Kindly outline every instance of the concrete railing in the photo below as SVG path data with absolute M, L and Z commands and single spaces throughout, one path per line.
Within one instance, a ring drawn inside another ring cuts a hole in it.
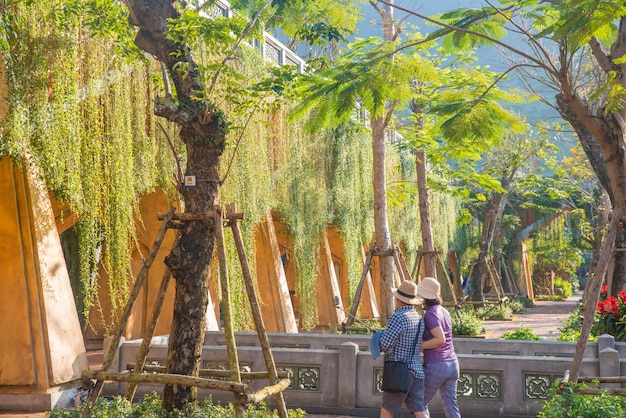
M 455 338 L 455 345 L 461 368 L 458 391 L 460 409 L 467 416 L 536 416 L 552 385 L 563 377 L 566 370 L 570 368 L 576 347 L 575 343 L 548 341 L 520 341 L 489 339 Z M 331 413 L 373 416 L 380 406 L 382 398 L 380 387 L 383 358 L 373 359 L 369 349 L 371 336 L 363 335 L 309 334 L 285 334 L 269 333 L 273 356 L 278 370 L 290 370 L 293 376 L 291 386 L 283 393 L 288 408 L 302 408 L 308 412 Z M 626 343 L 615 343 L 613 336 L 603 335 L 597 343 L 589 343 L 584 355 L 580 376 L 609 376 L 626 375 Z M 241 371 L 265 371 L 266 367 L 256 333 L 236 333 L 236 341 Z M 223 333 L 207 332 L 202 355 L 202 368 L 227 369 L 228 357 Z M 135 362 L 141 340 L 123 341 L 119 348 L 118 359 L 114 364 L 118 371 L 125 369 L 127 364 Z M 147 362 L 164 365 L 167 354 L 167 337 L 154 337 Z M 202 397 L 211 396 L 215 401 L 232 402 L 232 393 L 201 389 L 198 395 Z M 114 384 L 108 383 L 105 387 L 105 395 L 124 394 L 125 383 Z M 152 391 L 161 392 L 163 386 L 143 384 L 138 387 L 138 396 Z M 441 400 L 437 396 L 429 405 L 433 412 L 441 411 Z M 266 379 L 249 383 L 257 390 L 269 384 Z

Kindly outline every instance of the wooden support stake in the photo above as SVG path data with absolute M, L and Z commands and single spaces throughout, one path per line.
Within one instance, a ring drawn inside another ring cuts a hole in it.
M 222 209 L 216 205 L 215 210 L 215 227 L 219 266 L 219 275 L 222 299 L 221 310 L 223 317 L 225 332 L 225 337 L 229 361 L 230 381 L 241 381 L 238 357 L 232 321 L 230 291 L 223 230 L 222 217 Z M 238 394 L 234 393 L 234 405 L 237 418 L 243 418 L 245 414 L 243 405 L 239 400 Z
M 597 389 L 599 388 L 594 389 L 590 388 L 584 389 L 576 389 L 576 393 L 584 395 L 597 395 L 601 393 L 605 393 L 610 395 L 619 396 L 626 396 L 626 388 L 605 388 Z
M 111 343 L 103 361 L 102 371 L 108 371 L 113 360 L 115 352 L 117 352 L 121 337 L 124 332 L 134 304 L 139 294 L 139 292 L 144 282 L 150 267 L 154 260 L 167 231 L 167 225 L 174 213 L 174 207 L 170 207 L 157 234 L 155 241 L 148 256 L 144 262 L 143 266 L 136 279 L 132 290 Z M 101 395 L 103 385 L 103 381 L 98 379 L 88 399 L 89 404 L 93 402 Z M 83 418 L 89 413 L 89 407 L 85 407 L 81 414 L 81 418 Z
M 363 287 L 369 271 L 374 251 L 376 246 L 376 242 L 373 242 L 370 248 L 367 253 L 366 259 L 364 263 L 362 274 L 359 282 L 355 291 L 355 293 L 349 313 L 344 326 L 348 327 L 352 325 L 356 316 L 361 297 Z
M 279 381 L 275 364 L 271 351 L 269 340 L 264 324 L 256 294 L 249 265 L 245 255 L 245 249 L 241 233 L 236 219 L 233 219 L 230 223 L 236 248 L 242 269 L 243 276 L 256 328 L 267 369 L 270 375 L 270 384 L 276 385 Z M 281 391 L 275 395 L 278 413 L 281 418 L 287 418 L 287 408 Z M 228 214 L 234 212 L 234 205 L 232 204 L 226 206 Z
M 149 352 L 151 342 L 158 320 L 160 316 L 171 277 L 171 273 L 170 269 L 166 267 L 163 276 L 157 297 L 154 303 L 152 316 L 145 333 L 137 355 L 137 359 L 132 371 L 138 373 L 144 372 L 145 362 Z M 129 400 L 132 403 L 137 387 L 137 382 L 131 382 L 127 387 L 125 393 L 125 398 Z
M 401 282 L 408 279 L 405 275 L 405 273 L 401 265 L 400 260 L 398 255 L 399 249 L 394 245 L 392 245 L 392 254 L 394 259 L 394 263 L 397 271 L 398 272 L 398 276 Z M 396 284 L 397 288 L 398 284 Z
M 229 378 L 231 373 L 230 370 L 212 369 L 199 369 L 199 376 L 203 377 L 222 378 Z M 270 374 L 266 371 L 258 371 L 254 372 L 240 372 L 241 379 L 252 380 L 268 379 Z M 143 371 L 153 373 L 166 373 L 166 367 L 157 365 L 145 365 Z M 277 373 L 279 378 L 290 378 L 292 374 L 288 371 L 280 371 Z M 127 363 L 127 370 L 131 371 L 135 368 L 135 363 Z
M 413 280 L 413 278 L 410 273 L 409 270 L 406 260 L 403 253 L 400 249 L 396 247 L 397 251 L 397 256 L 398 256 L 402 271 L 404 272 L 404 275 L 405 279 L 409 280 Z
M 590 332 L 595 319 L 595 309 L 600 296 L 603 279 L 607 271 L 610 259 L 614 254 L 612 250 L 617 234 L 618 229 L 621 219 L 621 211 L 618 207 L 613 213 L 595 271 L 590 273 L 584 297 L 585 303 L 583 317 L 583 322 L 581 326 L 580 337 L 577 344 L 575 354 L 570 371 L 571 381 L 576 383 L 582 366 L 584 352 L 588 342 Z
M 82 379 L 96 379 L 99 381 L 116 381 L 127 382 L 148 383 L 171 384 L 228 391 L 239 393 L 243 393 L 248 389 L 248 385 L 240 382 L 228 382 L 220 380 L 215 380 L 191 376 L 172 374 L 135 373 L 125 372 L 119 373 L 87 370 L 82 373 Z
M 249 394 L 241 394 L 242 403 L 252 403 L 256 404 L 261 402 L 271 396 L 275 395 L 280 394 L 291 385 L 291 379 L 282 379 L 276 384 L 269 386 L 265 387 L 259 391 Z
M 586 376 L 584 377 L 579 377 L 578 382 L 582 382 L 591 383 L 596 381 L 599 383 L 626 383 L 626 376 L 610 376 L 602 377 Z
M 449 269 L 447 267 L 444 263 L 443 258 L 440 251 L 436 251 L 437 253 L 437 258 L 440 265 L 446 277 L 445 281 L 446 281 L 449 291 L 452 296 L 452 303 L 456 306 L 458 302 L 457 301 L 456 293 L 455 292 L 449 277 L 448 272 Z M 456 313 L 460 316 L 458 312 Z

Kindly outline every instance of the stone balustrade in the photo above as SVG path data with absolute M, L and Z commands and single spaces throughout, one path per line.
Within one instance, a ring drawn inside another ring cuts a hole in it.
M 292 374 L 292 385 L 283 393 L 289 408 L 302 408 L 308 412 L 374 416 L 383 398 L 380 389 L 383 358 L 373 359 L 369 349 L 370 335 L 316 334 L 309 333 L 289 334 L 270 333 L 269 337 L 275 362 L 279 370 L 289 370 Z M 563 377 L 565 371 L 570 368 L 576 347 L 575 343 L 551 341 L 521 341 L 490 339 L 456 338 L 455 345 L 461 368 L 458 391 L 460 407 L 465 416 L 536 416 L 552 385 Z M 626 343 L 615 343 L 613 336 L 603 335 L 597 343 L 590 343 L 586 349 L 580 376 L 614 376 L 626 374 Z M 236 333 L 236 340 L 241 371 L 265 371 L 266 367 L 256 333 Z M 202 368 L 227 369 L 228 357 L 223 333 L 207 331 L 202 356 Z M 127 364 L 135 362 L 141 340 L 122 341 L 119 348 L 118 359 L 114 364 L 118 371 L 125 369 Z M 168 339 L 164 337 L 154 337 L 147 362 L 151 364 L 165 364 Z M 233 400 L 232 393 L 201 389 L 199 393 L 201 397 L 211 396 L 214 400 L 227 403 Z M 112 395 L 124 393 L 125 383 L 107 383 L 104 394 Z M 144 384 L 139 387 L 137 394 L 162 391 L 161 385 Z M 441 411 L 440 399 L 436 397 L 430 404 L 432 412 Z M 266 380 L 250 382 L 255 391 L 269 384 Z

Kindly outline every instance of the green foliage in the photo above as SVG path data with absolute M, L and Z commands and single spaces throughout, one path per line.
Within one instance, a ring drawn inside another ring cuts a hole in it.
M 458 336 L 478 336 L 484 332 L 483 325 L 483 320 L 477 315 L 473 306 L 471 305 L 464 305 L 462 308 L 456 311 L 456 315 L 452 313 L 452 327 L 453 335 Z
M 512 309 L 508 305 L 502 304 L 494 304 L 492 305 L 488 305 L 483 308 L 477 309 L 477 315 L 485 320 L 509 320 L 512 316 Z
M 458 52 L 468 50 L 473 50 L 479 46 L 490 45 L 494 45 L 494 40 L 502 38 L 506 33 L 505 25 L 510 14 L 501 10 L 497 10 L 492 6 L 480 8 L 461 8 L 443 13 L 434 17 L 438 20 L 448 25 L 462 29 L 460 30 L 451 30 L 444 28 L 434 32 L 431 37 L 436 37 L 443 36 L 442 44 L 448 50 L 452 52 Z M 486 18 L 490 15 L 490 19 Z M 479 34 L 483 36 L 475 36 Z
M 542 338 L 534 334 L 530 328 L 521 326 L 515 330 L 511 332 L 506 332 L 502 334 L 501 339 L 508 340 L 541 340 Z
M 526 296 L 517 295 L 512 298 L 511 302 L 518 304 L 522 306 L 523 310 L 530 308 L 534 306 L 534 301 Z
M 172 133 L 167 123 L 160 130 L 148 109 L 151 101 L 150 93 L 159 89 L 149 74 L 153 69 L 143 60 L 138 60 L 129 53 L 120 59 L 118 47 L 124 42 L 109 33 L 94 31 L 99 24 L 127 24 L 126 17 L 119 5 L 106 2 L 64 2 L 31 1 L 27 2 L 5 2 L 0 6 L 2 58 L 6 65 L 9 113 L 0 130 L 0 155 L 9 155 L 18 163 L 34 164 L 42 170 L 48 188 L 57 199 L 68 204 L 72 213 L 81 217 L 78 225 L 79 271 L 86 312 L 93 306 L 96 290 L 97 267 L 100 262 L 109 277 L 108 290 L 112 297 L 113 311 L 123 304 L 127 296 L 131 254 L 136 244 L 135 231 L 138 197 L 160 185 L 168 189 L 173 165 L 171 153 L 163 132 Z
M 577 306 L 577 308 L 571 312 L 568 316 L 567 320 L 564 322 L 563 327 L 559 328 L 561 334 L 557 337 L 557 341 L 574 342 L 578 342 L 580 339 L 580 334 L 582 323 L 581 315 L 580 310 L 580 306 Z M 593 334 L 593 331 L 589 336 L 589 342 L 597 342 L 597 337 L 599 336 Z
M 93 403 L 89 404 L 89 412 L 85 417 L 92 418 L 125 417 L 132 418 L 143 418 L 147 417 L 160 418 L 201 418 L 205 417 L 218 418 L 234 418 L 236 415 L 233 404 L 224 405 L 214 404 L 210 398 L 201 403 L 189 404 L 185 413 L 177 410 L 170 412 L 163 409 L 157 394 L 153 392 L 144 396 L 142 400 L 133 405 L 125 398 L 117 396 L 110 400 L 100 397 Z M 246 416 L 253 418 L 270 418 L 276 415 L 265 402 L 260 404 L 247 406 Z M 82 416 L 82 411 L 88 406 L 84 404 L 73 410 L 66 410 L 54 409 L 46 414 L 50 418 L 77 418 Z M 302 409 L 287 410 L 289 418 L 302 418 L 306 415 Z
M 562 289 L 563 293 L 562 298 L 565 299 L 569 298 L 573 294 L 572 289 L 572 284 L 568 281 L 567 281 L 560 277 L 555 277 L 554 280 L 554 287 Z
M 582 250 L 576 246 L 573 240 L 570 218 L 567 212 L 562 212 L 557 216 L 553 216 L 554 220 L 548 224 L 545 228 L 535 230 L 532 235 L 533 241 L 533 253 L 535 257 L 533 272 L 536 284 L 549 288 L 548 278 L 553 271 L 558 275 L 561 273 L 573 273 L 579 265 L 583 264 L 584 260 Z M 560 281 L 562 285 L 564 292 L 569 292 L 570 297 L 572 293 L 571 285 L 566 289 L 567 285 Z
M 600 391 L 598 395 L 583 395 L 575 391 L 580 388 L 587 388 L 585 384 L 567 385 L 563 388 L 562 393 L 557 393 L 558 383 L 550 389 L 549 397 L 543 404 L 541 410 L 538 415 L 538 418 L 584 418 L 613 417 L 624 416 L 626 413 L 626 398 L 619 396 L 610 395 L 604 391 Z
M 562 301 L 563 299 L 564 298 L 560 295 L 554 294 L 550 295 L 535 295 L 535 299 L 538 301 Z
M 524 304 L 521 300 L 517 298 L 513 298 L 508 301 L 508 305 L 511 310 L 512 313 L 523 313 L 525 312 L 527 307 Z
M 98 273 L 104 271 L 110 279 L 103 291 L 112 294 L 114 311 L 124 304 L 131 276 L 130 259 L 138 245 L 136 233 L 139 197 L 158 188 L 165 188 L 173 202 L 179 198 L 174 188 L 186 159 L 184 144 L 179 141 L 176 127 L 153 115 L 153 96 L 165 96 L 159 67 L 154 65 L 131 44 L 135 29 L 128 24 L 128 11 L 118 2 L 105 0 L 53 2 L 38 0 L 19 2 L 0 0 L 0 49 L 7 68 L 9 113 L 0 130 L 0 153 L 21 161 L 28 154 L 41 169 L 49 189 L 81 219 L 72 232 L 77 238 L 84 316 L 97 305 Z M 251 268 L 255 272 L 255 229 L 269 211 L 279 211 L 294 245 L 292 259 L 297 265 L 296 291 L 301 307 L 301 323 L 305 329 L 316 324 L 316 280 L 320 234 L 331 223 L 344 239 L 350 296 L 359 281 L 362 267 L 361 249 L 373 236 L 370 138 L 362 123 L 351 121 L 356 88 L 360 99 L 374 111 L 384 105 L 389 94 L 408 103 L 413 93 L 406 82 L 414 75 L 433 80 L 437 73 L 424 59 L 405 57 L 392 62 L 381 61 L 369 48 L 390 55 L 392 46 L 378 46 L 373 40 L 363 41 L 364 50 L 344 58 L 345 77 L 366 75 L 352 87 L 346 78 L 335 105 L 346 119 L 313 136 L 302 128 L 305 122 L 288 122 L 286 114 L 295 103 L 288 100 L 294 68 L 270 69 L 256 51 L 245 43 L 234 48 L 235 34 L 253 38 L 260 34 L 258 28 L 248 28 L 243 19 L 200 19 L 197 13 L 186 9 L 167 34 L 173 39 L 187 41 L 199 63 L 196 69 L 181 64 L 176 70 L 188 76 L 192 70 L 202 72 L 205 90 L 197 92 L 197 99 L 218 113 L 229 138 L 220 171 L 225 180 L 219 195 L 223 203 L 235 202 L 247 219 L 240 223 Z M 391 229 L 409 253 L 419 246 L 417 212 L 410 182 L 414 181 L 413 155 L 391 147 L 387 156 L 395 169 L 389 169 L 389 183 L 403 187 L 389 187 L 397 204 L 390 212 Z M 230 235 L 225 234 L 236 328 L 249 330 L 252 323 L 237 256 Z M 436 245 L 445 250 L 454 237 L 459 200 L 437 192 L 432 197 Z M 356 16 L 343 16 L 333 0 L 308 4 L 319 17 L 332 8 L 324 25 L 306 30 L 326 32 L 333 43 Z M 388 80 L 395 80 L 403 87 L 395 91 Z M 295 2 L 284 2 L 282 6 L 297 9 Z M 314 125 L 318 114 L 305 115 Z
M 312 117 L 307 125 L 312 131 L 318 131 L 324 127 L 337 127 L 341 123 L 351 119 L 355 109 L 362 106 L 368 111 L 372 120 L 381 117 L 390 108 L 403 109 L 413 97 L 410 85 L 416 79 L 422 80 L 435 78 L 436 74 L 433 64 L 428 60 L 418 55 L 394 55 L 397 44 L 382 41 L 378 38 L 371 37 L 366 39 L 360 39 L 349 45 L 346 53 L 334 63 L 332 68 L 321 70 L 309 76 L 303 77 L 295 93 L 300 95 L 303 100 L 292 110 L 291 117 L 298 118 L 312 112 Z

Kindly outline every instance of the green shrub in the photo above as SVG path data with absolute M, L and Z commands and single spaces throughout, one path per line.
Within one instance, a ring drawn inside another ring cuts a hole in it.
M 517 295 L 519 296 L 513 296 L 512 301 L 514 301 L 517 305 L 517 303 L 521 304 L 524 308 L 525 309 L 529 308 L 534 307 L 534 301 L 526 296 Z
M 512 316 L 512 309 L 507 305 L 499 305 L 495 305 L 487 306 L 478 310 L 478 316 L 485 320 L 509 320 Z
M 572 288 L 572 284 L 568 281 L 565 280 L 560 277 L 555 277 L 554 282 L 554 287 L 557 288 L 561 288 L 563 292 L 562 298 L 565 299 L 569 298 L 573 293 Z
M 559 295 L 535 295 L 535 300 L 540 301 L 562 301 L 563 299 L 563 297 Z
M 176 411 L 169 413 L 163 409 L 157 394 L 153 392 L 147 395 L 139 402 L 133 406 L 127 399 L 117 395 L 114 399 L 99 398 L 89 406 L 89 412 L 86 416 L 90 418 L 116 418 L 120 417 L 139 418 L 149 417 L 154 418 L 234 418 L 236 415 L 233 404 L 224 405 L 214 404 L 210 398 L 198 404 L 190 404 L 187 413 Z M 258 405 L 248 405 L 246 411 L 246 417 L 253 418 L 270 418 L 276 416 L 265 402 Z M 74 410 L 68 410 L 54 409 L 46 414 L 51 418 L 79 418 L 87 405 L 82 405 Z M 288 411 L 288 418 L 302 418 L 306 415 L 304 410 L 297 409 Z
M 567 319 L 563 324 L 563 327 L 559 328 L 561 334 L 557 337 L 556 341 L 571 342 L 578 342 L 580 338 L 581 321 L 580 316 L 580 306 L 576 306 L 578 307 L 571 312 L 570 312 Z M 597 335 L 589 334 L 589 342 L 597 342 Z
M 513 299 L 509 300 L 508 305 L 512 312 L 513 313 L 518 313 L 518 314 L 526 312 L 526 308 L 522 302 L 517 299 Z
M 521 326 L 514 331 L 510 332 L 506 332 L 499 338 L 506 340 L 541 340 L 542 338 L 534 334 L 530 328 Z
M 550 394 L 547 400 L 543 403 L 542 408 L 538 415 L 538 418 L 583 418 L 614 417 L 622 417 L 626 416 L 626 399 L 622 397 L 610 395 L 605 392 L 601 392 L 597 395 L 583 395 L 576 392 L 573 388 L 586 387 L 580 384 L 573 386 L 565 386 L 562 393 L 558 394 L 556 390 L 557 385 L 550 389 Z
M 476 315 L 475 310 L 472 305 L 466 305 L 461 309 L 457 310 L 456 315 L 453 311 L 451 314 L 452 318 L 452 331 L 454 336 L 479 336 L 483 331 L 483 320 Z
M 579 291 L 581 286 L 580 283 L 580 279 L 576 274 L 572 273 L 570 277 L 570 285 L 571 283 L 572 294 L 573 294 Z

